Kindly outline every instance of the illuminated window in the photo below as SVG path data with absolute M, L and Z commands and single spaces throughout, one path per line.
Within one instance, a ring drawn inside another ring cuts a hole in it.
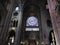
M 19 9 L 18 5 L 15 9 L 17 12 Z
M 39 31 L 39 28 L 26 28 L 26 31 Z
M 36 17 L 32 16 L 28 18 L 27 19 L 26 24 L 27 28 L 26 26 L 26 31 L 39 31 L 38 23 L 38 19 Z
M 38 26 L 38 19 L 36 17 L 32 16 L 28 18 L 26 24 L 26 26 Z

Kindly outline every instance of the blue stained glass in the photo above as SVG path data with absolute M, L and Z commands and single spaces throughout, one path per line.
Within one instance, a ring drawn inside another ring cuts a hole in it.
M 36 17 L 32 16 L 28 18 L 27 21 L 26 26 L 38 26 L 38 19 Z

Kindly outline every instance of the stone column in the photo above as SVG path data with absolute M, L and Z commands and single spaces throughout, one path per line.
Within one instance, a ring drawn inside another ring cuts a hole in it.
M 60 22 L 59 18 L 60 20 L 60 16 L 58 16 L 56 10 L 55 11 L 56 7 L 56 3 L 57 5 L 56 0 L 47 0 L 48 4 L 48 6 L 51 18 L 52 22 L 52 24 L 55 36 L 56 41 L 56 45 L 60 45 L 60 34 L 59 36 L 60 32 L 60 23 L 57 22 Z
M 21 28 L 22 16 L 22 12 L 23 14 L 22 9 L 22 3 L 20 2 L 18 2 L 18 4 L 20 8 L 20 10 L 18 16 L 18 24 L 16 32 L 15 41 L 14 45 L 20 45 L 20 34 Z
M 1 45 L 5 45 L 6 43 L 5 44 L 6 40 L 7 32 L 9 29 L 9 25 L 11 18 L 14 5 L 14 0 L 9 0 L 11 1 L 11 3 L 7 5 L 7 8 L 8 12 L 7 13 L 5 22 L 2 30 L 1 37 L 0 38 L 2 43 L 1 44 Z

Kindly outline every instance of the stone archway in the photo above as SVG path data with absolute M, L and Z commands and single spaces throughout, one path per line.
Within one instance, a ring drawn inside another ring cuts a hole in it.
M 10 32 L 9 30 L 8 38 L 7 42 L 8 40 L 8 44 L 13 44 L 15 40 L 15 32 L 16 31 L 12 30 Z
M 49 41 L 50 45 L 56 45 L 55 35 L 54 34 L 53 30 L 51 30 L 49 34 Z

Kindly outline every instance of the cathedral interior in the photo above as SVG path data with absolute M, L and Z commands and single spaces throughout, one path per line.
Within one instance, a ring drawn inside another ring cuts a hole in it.
M 0 45 L 60 45 L 60 0 L 0 0 Z

